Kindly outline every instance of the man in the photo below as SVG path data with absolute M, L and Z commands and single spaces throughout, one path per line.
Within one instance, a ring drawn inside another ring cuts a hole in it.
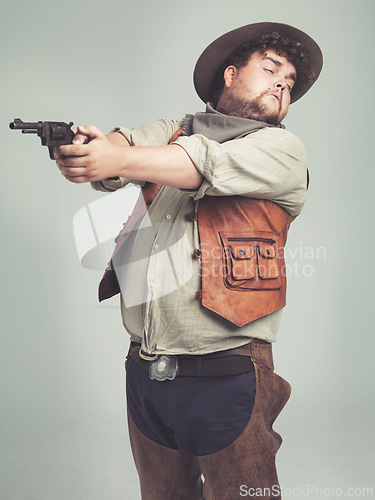
M 307 190 L 307 173 L 304 148 L 298 139 L 281 125 L 290 104 L 300 98 L 316 80 L 322 67 L 322 55 L 316 43 L 304 33 L 290 26 L 276 23 L 257 23 L 229 32 L 213 42 L 202 54 L 195 67 L 194 82 L 198 94 L 207 105 L 206 112 L 187 116 L 181 121 L 162 120 L 131 130 L 120 128 L 106 136 L 93 126 L 79 127 L 72 145 L 56 149 L 57 163 L 63 175 L 71 182 L 90 182 L 97 190 L 110 191 L 123 187 L 131 180 L 143 186 L 141 195 L 132 215 L 119 235 L 114 255 L 101 283 L 99 293 L 101 301 L 120 291 L 123 322 L 132 339 L 127 364 L 127 394 L 131 445 L 141 484 L 142 498 L 146 500 L 185 499 L 231 499 L 252 496 L 267 499 L 281 498 L 275 466 L 275 454 L 282 440 L 271 426 L 289 397 L 290 385 L 273 371 L 271 343 L 275 341 L 282 309 L 285 304 L 286 283 L 283 250 L 289 225 L 302 210 Z

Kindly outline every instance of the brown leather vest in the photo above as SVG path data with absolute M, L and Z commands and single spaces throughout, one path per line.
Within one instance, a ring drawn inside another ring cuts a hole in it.
M 242 326 L 282 308 L 286 302 L 286 277 L 284 255 L 284 248 L 290 223 L 295 218 L 274 202 L 238 196 L 224 197 L 206 196 L 199 202 L 198 219 L 202 264 L 202 286 L 201 297 L 203 306 L 213 311 L 238 326 Z

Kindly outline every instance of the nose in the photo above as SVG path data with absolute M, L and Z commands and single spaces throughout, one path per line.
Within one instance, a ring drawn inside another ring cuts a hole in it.
M 280 79 L 275 83 L 275 87 L 282 92 L 288 87 L 288 85 L 284 79 Z

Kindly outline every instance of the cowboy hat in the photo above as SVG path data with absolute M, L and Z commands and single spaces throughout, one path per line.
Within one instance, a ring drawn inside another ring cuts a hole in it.
M 291 93 L 291 103 L 296 101 L 305 94 L 317 79 L 322 68 L 323 60 L 322 53 L 319 47 L 315 41 L 305 33 L 294 27 L 284 24 L 269 22 L 263 22 L 246 25 L 226 33 L 214 41 L 203 51 L 196 64 L 194 72 L 194 85 L 199 97 L 205 102 L 211 101 L 212 85 L 218 70 L 225 62 L 235 49 L 242 44 L 256 39 L 266 33 L 277 32 L 280 36 L 290 38 L 302 44 L 304 51 L 308 54 L 310 70 L 314 77 L 307 83 L 298 80 L 298 74 L 297 79 Z

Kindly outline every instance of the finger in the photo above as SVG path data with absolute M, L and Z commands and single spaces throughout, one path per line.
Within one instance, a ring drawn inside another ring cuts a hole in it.
M 63 146 L 56 146 L 58 147 L 54 147 L 53 151 L 54 153 L 54 157 L 57 163 L 58 163 L 60 159 L 64 157 L 64 155 L 60 148 Z
M 63 175 L 68 178 L 69 177 L 75 178 L 80 177 L 87 177 L 87 173 L 85 168 L 81 167 L 62 167 L 60 170 Z
M 90 140 L 92 140 L 98 138 L 104 137 L 104 134 L 96 127 L 92 125 L 88 125 L 84 126 L 78 126 L 78 128 L 77 133 L 88 138 Z
M 78 177 L 66 175 L 63 174 L 65 178 L 69 181 L 73 183 L 80 183 L 89 182 L 89 180 L 86 176 L 82 176 Z
M 62 163 L 62 159 L 65 157 L 57 158 L 56 154 L 55 152 L 56 165 L 58 169 L 59 167 L 60 171 L 63 166 Z
M 63 157 L 59 160 L 58 165 L 59 169 L 66 168 L 87 168 L 87 166 L 86 157 L 75 157 L 69 156 L 71 157 Z
M 60 159 L 64 157 L 80 157 L 84 156 L 88 154 L 87 147 L 87 145 L 83 144 L 73 144 L 69 145 L 66 145 L 55 148 L 55 158 Z
M 88 136 L 77 132 L 74 137 L 72 141 L 72 144 L 84 144 L 89 142 L 90 140 Z

